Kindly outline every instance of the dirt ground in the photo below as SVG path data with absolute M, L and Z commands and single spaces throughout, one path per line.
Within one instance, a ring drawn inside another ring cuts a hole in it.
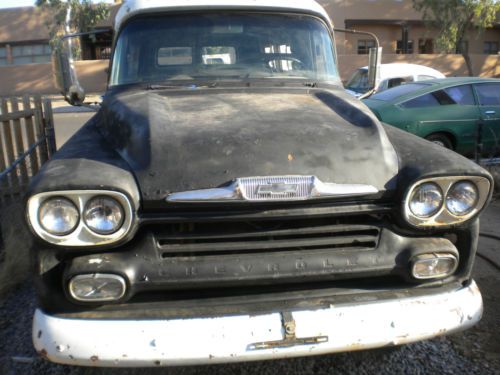
M 500 372 L 500 254 L 500 240 L 484 236 L 489 235 L 500 237 L 500 200 L 495 200 L 481 218 L 481 236 L 479 242 L 479 252 L 474 271 L 474 278 L 478 284 L 482 294 L 484 303 L 484 310 L 483 317 L 479 324 L 469 330 L 459 334 L 451 335 L 450 338 L 454 346 L 460 353 L 477 361 L 486 361 L 490 363 Z
M 30 271 L 29 253 L 28 249 L 30 248 L 32 239 L 24 222 L 23 218 L 24 208 L 21 203 L 16 201 L 4 204 L 0 207 L 0 299 L 14 287 L 28 278 Z

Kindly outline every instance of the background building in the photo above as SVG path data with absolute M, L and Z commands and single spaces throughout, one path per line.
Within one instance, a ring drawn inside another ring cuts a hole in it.
M 384 50 L 383 63 L 404 62 L 421 64 L 435 68 L 450 76 L 458 76 L 467 75 L 466 63 L 461 55 L 439 54 L 435 46 L 436 30 L 427 28 L 420 14 L 413 9 L 412 0 L 318 0 L 329 12 L 336 27 L 374 32 L 378 37 Z M 56 93 L 51 76 L 49 37 L 47 24 L 51 20 L 49 16 L 32 7 L 0 9 L 0 96 L 28 93 Z M 106 84 L 105 70 L 108 65 L 107 59 L 111 53 L 112 33 L 100 34 L 94 39 L 82 39 L 82 60 L 76 64 L 84 87 L 89 91 L 103 91 Z M 472 29 L 462 47 L 470 55 L 474 74 L 491 77 L 500 77 L 500 24 L 479 34 Z M 374 41 L 364 36 L 337 33 L 337 45 L 340 71 L 343 80 L 347 80 L 356 68 L 367 65 L 368 60 L 367 55 L 369 48 L 374 46 Z M 120 5 L 113 5 L 110 19 L 100 24 L 96 28 L 111 28 L 115 14 Z
M 49 17 L 43 14 L 37 9 L 33 7 L 24 7 L 0 10 L 0 66 L 39 63 L 45 63 L 50 62 L 49 32 L 46 23 L 50 21 Z
M 435 54 L 439 52 L 435 46 L 436 30 L 429 29 L 423 21 L 420 13 L 414 10 L 412 0 L 359 0 L 353 1 L 331 0 L 321 0 L 322 5 L 326 8 L 333 19 L 336 26 L 365 31 L 374 32 L 379 38 L 385 54 Z M 495 27 L 479 34 L 472 29 L 469 33 L 467 39 L 462 47 L 463 51 L 472 54 L 498 54 L 500 45 L 500 22 Z M 373 41 L 363 36 L 349 35 L 342 39 L 338 46 L 340 54 L 362 54 L 367 53 L 367 48 L 374 46 Z

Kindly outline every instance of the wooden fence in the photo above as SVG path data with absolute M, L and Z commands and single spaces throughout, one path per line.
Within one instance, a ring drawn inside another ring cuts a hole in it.
M 55 151 L 54 123 L 50 99 L 43 99 L 39 96 L 25 96 L 21 99 L 17 98 L 0 99 L 0 204 L 7 200 L 20 197 L 28 185 L 30 180 Z

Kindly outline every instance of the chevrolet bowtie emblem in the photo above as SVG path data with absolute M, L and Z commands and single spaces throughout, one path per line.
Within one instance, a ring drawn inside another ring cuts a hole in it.
M 258 185 L 257 191 L 257 195 L 262 197 L 269 196 L 273 197 L 274 196 L 287 196 L 294 197 L 297 195 L 299 188 L 298 184 L 278 183 L 274 183 L 270 184 Z

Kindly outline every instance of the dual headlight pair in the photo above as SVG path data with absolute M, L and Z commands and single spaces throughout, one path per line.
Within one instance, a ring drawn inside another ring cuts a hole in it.
M 66 191 L 42 193 L 32 196 L 28 201 L 28 220 L 33 230 L 43 239 L 52 243 L 65 246 L 92 246 L 112 243 L 121 239 L 130 233 L 133 224 L 134 212 L 128 198 L 122 193 L 111 191 Z
M 98 196 L 89 200 L 85 205 L 81 218 L 79 209 L 70 199 L 62 197 L 57 197 L 46 200 L 41 206 L 37 217 L 42 228 L 52 235 L 63 236 L 70 234 L 76 229 L 81 219 L 90 230 L 100 235 L 108 235 L 114 233 L 121 227 L 124 217 L 124 210 L 120 203 L 113 198 L 105 196 Z
M 457 224 L 466 221 L 482 209 L 489 196 L 490 188 L 490 184 L 489 180 L 483 177 L 442 177 L 438 178 L 433 178 L 420 181 L 411 187 L 407 194 L 404 210 L 406 218 L 411 224 L 418 226 L 441 226 Z

